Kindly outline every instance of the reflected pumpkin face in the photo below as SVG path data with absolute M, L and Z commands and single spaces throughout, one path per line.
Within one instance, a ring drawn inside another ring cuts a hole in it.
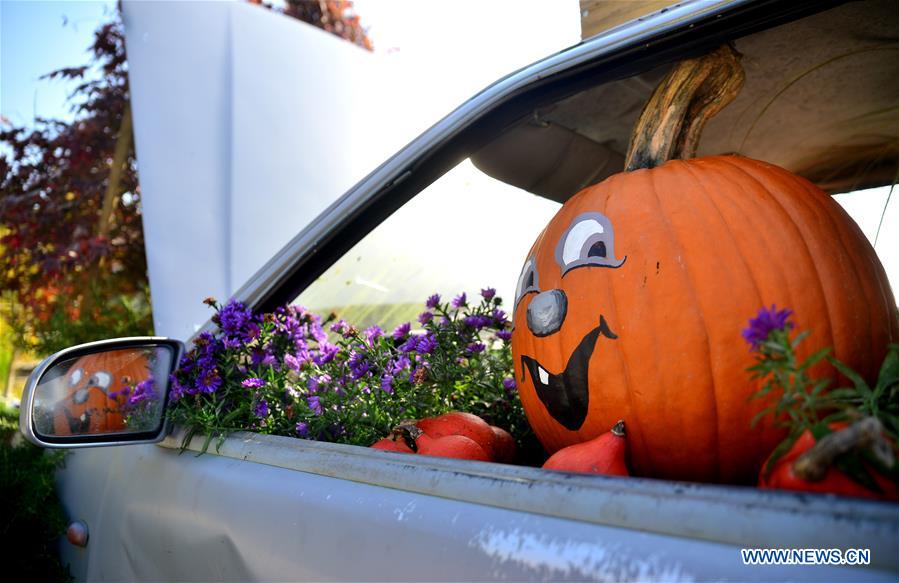
M 58 435 L 98 434 L 125 430 L 124 420 L 118 409 L 118 400 L 116 394 L 148 376 L 148 362 L 144 356 L 137 355 L 134 351 L 124 350 L 85 356 L 77 360 L 63 378 L 68 395 L 57 407 L 54 417 L 54 432 Z
M 636 475 L 701 481 L 752 482 L 764 460 L 783 435 L 768 421 L 752 426 L 752 417 L 766 406 L 766 401 L 749 399 L 759 388 L 746 371 L 755 361 L 739 334 L 760 307 L 774 305 L 793 309 L 798 327 L 812 332 L 801 348 L 801 357 L 830 344 L 839 358 L 867 376 L 875 373 L 889 343 L 899 338 L 899 327 L 885 274 L 867 240 L 830 197 L 805 180 L 768 164 L 731 155 L 670 162 L 653 169 L 619 174 L 570 198 L 543 230 L 525 260 L 516 295 L 512 351 L 520 395 L 531 426 L 549 453 L 604 434 L 621 418 L 628 424 L 629 464 Z M 820 366 L 818 375 L 836 374 Z

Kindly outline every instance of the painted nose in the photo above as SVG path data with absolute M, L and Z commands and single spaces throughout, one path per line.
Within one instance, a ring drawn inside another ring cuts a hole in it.
M 73 402 L 76 404 L 81 404 L 87 401 L 89 396 L 89 391 L 83 388 L 76 391 L 73 396 Z
M 561 290 L 556 289 L 543 292 L 534 297 L 528 307 L 526 315 L 527 325 L 534 335 L 540 337 L 552 334 L 560 329 L 565 319 L 567 311 L 567 295 Z

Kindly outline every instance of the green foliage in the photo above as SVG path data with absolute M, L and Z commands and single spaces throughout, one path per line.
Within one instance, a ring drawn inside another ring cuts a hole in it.
M 64 454 L 58 451 L 46 451 L 23 440 L 18 432 L 18 411 L 0 403 L 0 489 L 2 505 L 0 512 L 0 546 L 2 550 L 4 571 L 22 581 L 71 581 L 68 569 L 61 564 L 55 546 L 65 527 L 65 518 L 56 494 L 54 476 L 55 470 L 63 464 Z

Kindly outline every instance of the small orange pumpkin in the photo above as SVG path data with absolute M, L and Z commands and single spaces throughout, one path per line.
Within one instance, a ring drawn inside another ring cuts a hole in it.
M 703 121 L 681 121 L 680 130 L 691 135 L 660 140 L 667 129 L 641 127 L 657 108 L 664 127 L 674 109 L 693 115 L 695 98 L 659 103 L 673 85 L 663 81 L 641 118 L 628 159 L 628 170 L 580 192 L 567 201 L 538 237 L 526 259 L 516 295 L 512 352 L 521 399 L 531 426 L 549 453 L 597 437 L 623 417 L 629 428 L 628 464 L 635 475 L 714 482 L 753 483 L 765 458 L 785 435 L 770 422 L 751 426 L 752 417 L 767 405 L 763 400 L 749 401 L 760 387 L 745 372 L 754 360 L 739 335 L 748 317 L 767 305 L 790 306 L 800 327 L 813 332 L 801 348 L 801 358 L 824 346 L 833 346 L 833 355 L 867 378 L 874 378 L 889 343 L 899 340 L 896 304 L 880 261 L 858 227 L 830 197 L 808 181 L 770 164 L 737 156 L 719 156 L 665 162 L 672 152 L 645 154 L 661 141 L 678 145 L 680 155 L 691 156 Z M 709 91 L 713 75 L 734 76 L 732 63 L 725 72 L 712 72 L 699 91 Z M 708 63 L 701 58 L 681 65 L 694 74 Z M 728 97 L 703 98 L 716 113 Z M 722 91 L 735 95 L 742 81 Z
M 89 355 L 79 358 L 65 375 L 64 380 L 68 395 L 56 407 L 53 419 L 55 435 L 99 434 L 126 430 L 124 420 L 118 409 L 121 397 L 116 397 L 127 387 L 131 387 L 150 376 L 149 363 L 143 354 L 134 350 L 119 350 Z

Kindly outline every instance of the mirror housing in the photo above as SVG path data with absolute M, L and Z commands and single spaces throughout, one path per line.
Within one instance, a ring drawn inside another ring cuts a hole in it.
M 184 351 L 184 344 L 177 340 L 158 337 L 134 337 L 88 343 L 60 351 L 43 360 L 29 376 L 22 396 L 20 414 L 20 430 L 31 443 L 48 448 L 72 448 L 160 442 L 169 430 L 165 415 L 170 385 L 169 378 L 176 368 Z

